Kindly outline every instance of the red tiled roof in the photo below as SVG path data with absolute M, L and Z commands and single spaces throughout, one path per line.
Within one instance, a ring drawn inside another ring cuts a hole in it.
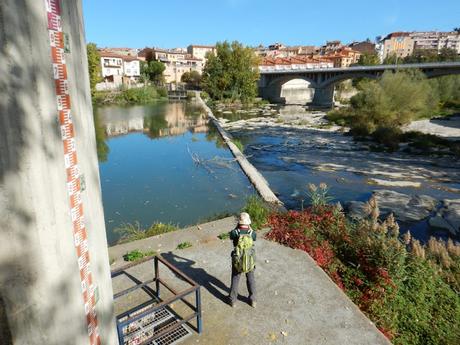
M 296 57 L 283 58 L 267 57 L 262 60 L 260 64 L 260 65 L 265 66 L 284 65 L 301 64 L 314 63 L 329 62 L 328 60 L 321 58 L 312 57 L 306 56 L 294 56 Z

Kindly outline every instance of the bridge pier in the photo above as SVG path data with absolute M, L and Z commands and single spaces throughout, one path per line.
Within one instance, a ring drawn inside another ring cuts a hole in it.
M 334 102 L 334 85 L 328 85 L 330 86 L 323 87 L 319 87 L 315 88 L 315 92 L 314 95 L 313 100 L 311 103 L 312 106 L 317 107 L 327 107 L 329 108 L 333 106 Z

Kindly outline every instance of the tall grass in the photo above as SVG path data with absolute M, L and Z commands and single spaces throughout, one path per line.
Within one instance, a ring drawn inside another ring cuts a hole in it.
M 153 223 L 150 227 L 146 229 L 142 228 L 139 222 L 135 221 L 134 223 L 124 223 L 122 224 L 114 230 L 116 233 L 120 234 L 120 240 L 117 242 L 120 244 L 142 239 L 174 231 L 179 230 L 175 225 L 158 222 Z
M 260 229 L 267 224 L 268 217 L 272 211 L 272 207 L 263 200 L 263 199 L 256 195 L 253 195 L 247 198 L 246 205 L 242 208 L 241 212 L 246 212 L 250 215 L 252 223 L 251 226 L 256 229 Z

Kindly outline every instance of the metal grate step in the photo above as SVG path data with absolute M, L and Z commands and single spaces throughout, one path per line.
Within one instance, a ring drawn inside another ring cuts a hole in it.
M 166 308 L 162 308 L 134 322 L 123 328 L 124 340 L 124 345 L 133 345 L 142 343 L 157 334 L 166 327 L 169 327 L 177 321 L 177 317 Z M 186 325 L 181 325 L 153 341 L 148 343 L 148 345 L 173 345 L 177 344 L 186 337 L 192 334 L 191 330 Z M 121 322 L 133 317 L 144 311 L 150 307 L 145 307 L 130 314 L 124 318 L 120 319 Z

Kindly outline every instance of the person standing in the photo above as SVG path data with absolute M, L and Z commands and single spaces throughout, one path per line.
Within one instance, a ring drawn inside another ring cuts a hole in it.
M 255 252 L 254 243 L 256 240 L 256 232 L 250 227 L 251 221 L 249 214 L 245 212 L 240 214 L 238 224 L 236 228 L 230 232 L 230 238 L 233 242 L 234 249 L 231 254 L 232 260 L 231 289 L 229 297 L 229 303 L 233 308 L 237 300 L 238 292 L 238 287 L 241 275 L 244 273 L 246 276 L 247 287 L 249 294 L 250 305 L 255 308 L 256 304 L 255 266 Z

